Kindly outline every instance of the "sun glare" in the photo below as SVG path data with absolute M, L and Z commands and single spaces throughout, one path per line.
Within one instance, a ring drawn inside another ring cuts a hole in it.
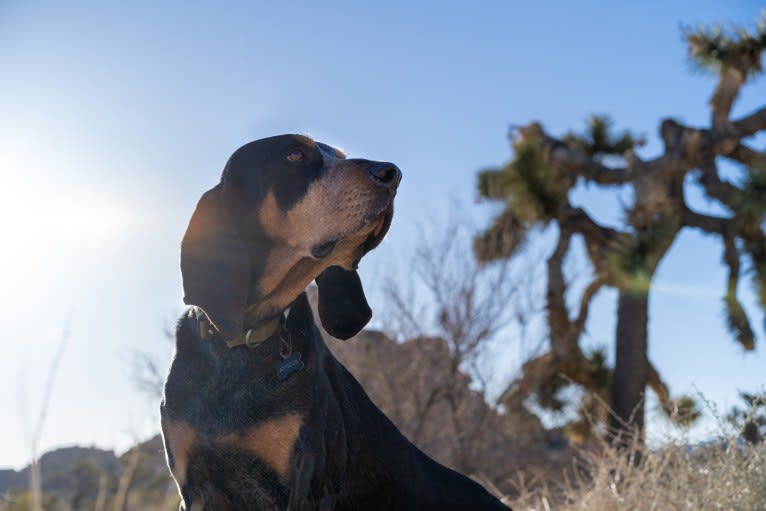
M 35 200 L 33 204 L 18 197 L 7 197 L 0 202 L 0 217 L 3 221 L 6 238 L 12 240 L 28 249 L 35 244 L 49 244 L 55 242 L 94 242 L 105 241 L 114 233 L 124 228 L 127 221 L 127 215 L 118 208 L 103 201 L 75 200 L 58 200 L 51 197 Z
M 73 154 L 56 147 L 41 148 L 39 142 L 40 134 L 30 126 L 21 127 L 16 132 L 2 133 L 5 137 L 0 140 L 0 221 L 2 225 L 3 241 L 0 253 L 0 284 L 12 295 L 17 297 L 32 292 L 29 283 L 31 278 L 50 283 L 70 272 L 83 272 L 94 259 L 86 256 L 95 250 L 108 249 L 134 225 L 136 217 L 123 199 L 108 190 L 109 182 L 99 183 L 88 182 L 73 169 L 87 168 L 98 164 L 93 151 L 81 146 L 82 152 Z M 80 260 L 84 266 L 76 267 Z
M 95 198 L 83 197 L 59 197 L 37 190 L 33 192 L 26 186 L 10 184 L 6 178 L 0 181 L 0 220 L 3 226 L 4 247 L 0 252 L 0 282 L 15 293 L 27 292 L 27 281 L 30 275 L 44 276 L 62 270 L 51 260 L 51 254 L 70 254 L 74 251 L 85 251 L 106 247 L 125 231 L 129 224 L 130 217 L 119 201 L 111 201 L 104 197 Z
M 59 169 L 49 158 L 34 151 L 33 141 L 26 137 L 18 137 L 7 146 L 0 148 L 0 216 L 6 240 L 11 240 L 14 246 L 30 249 L 31 245 L 56 242 L 103 242 L 114 233 L 126 227 L 129 217 L 122 202 L 95 190 L 58 189 L 40 184 L 42 173 L 23 171 L 31 168 L 48 170 L 43 175 L 56 173 Z

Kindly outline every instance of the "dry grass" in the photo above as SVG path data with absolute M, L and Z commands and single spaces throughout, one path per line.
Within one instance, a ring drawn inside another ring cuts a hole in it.
M 515 511 L 677 511 L 766 511 L 766 442 L 757 446 L 745 445 L 729 439 L 723 439 L 718 442 L 692 448 L 678 445 L 668 445 L 659 449 L 638 448 L 639 463 L 603 444 L 597 454 L 585 452 L 570 476 L 560 485 L 528 490 L 521 484 L 519 488 L 520 497 L 509 503 Z

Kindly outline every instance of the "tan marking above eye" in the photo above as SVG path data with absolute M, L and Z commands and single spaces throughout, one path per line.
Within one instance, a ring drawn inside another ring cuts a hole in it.
M 298 162 L 303 161 L 304 157 L 304 156 L 303 152 L 299 149 L 295 149 L 293 150 L 292 150 L 287 154 L 286 159 L 291 162 Z

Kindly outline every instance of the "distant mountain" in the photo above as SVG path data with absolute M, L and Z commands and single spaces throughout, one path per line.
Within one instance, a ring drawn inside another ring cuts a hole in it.
M 119 473 L 121 468 L 119 459 L 114 452 L 93 447 L 64 447 L 45 453 L 40 459 L 41 473 L 46 490 L 56 491 L 68 486 L 70 477 L 66 477 L 76 467 L 84 462 L 88 462 L 100 470 L 108 474 L 115 475 Z M 0 470 L 0 494 L 8 491 L 25 489 L 28 483 L 29 467 L 26 467 L 20 471 L 8 470 Z
M 127 473 L 131 473 L 128 500 L 130 504 L 126 509 L 145 510 L 163 510 L 177 509 L 178 503 L 175 486 L 169 476 L 165 461 L 161 439 L 159 435 L 137 445 L 138 461 L 132 472 L 128 471 L 133 450 L 119 456 L 112 451 L 89 447 L 64 447 L 45 453 L 40 459 L 43 491 L 45 496 L 46 510 L 69 511 L 100 509 L 111 509 L 111 503 L 118 491 L 120 480 Z M 4 508 L 0 499 L 0 509 L 11 511 L 18 509 L 26 509 L 25 494 L 28 486 L 29 466 L 21 470 L 0 470 L 0 495 L 9 506 Z
M 10 469 L 0 469 L 0 493 L 4 493 L 11 490 L 23 489 L 27 484 L 26 471 L 17 471 Z

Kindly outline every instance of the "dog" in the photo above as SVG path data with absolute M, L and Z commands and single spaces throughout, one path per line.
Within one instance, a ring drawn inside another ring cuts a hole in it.
M 318 330 L 304 290 L 315 279 L 318 289 L 318 317 L 326 332 L 342 341 L 356 335 L 372 317 L 356 270 L 362 256 L 377 246 L 386 234 L 393 218 L 393 202 L 402 174 L 392 163 L 348 158 L 339 150 L 301 135 L 284 135 L 254 141 L 235 151 L 226 164 L 219 183 L 201 196 L 181 243 L 181 269 L 185 303 L 191 306 L 177 324 L 174 355 L 164 388 L 161 406 L 161 424 L 167 462 L 181 497 L 181 510 L 237 511 L 254 510 L 508 510 L 474 481 L 433 461 L 410 442 L 371 401 L 357 381 L 329 352 Z

